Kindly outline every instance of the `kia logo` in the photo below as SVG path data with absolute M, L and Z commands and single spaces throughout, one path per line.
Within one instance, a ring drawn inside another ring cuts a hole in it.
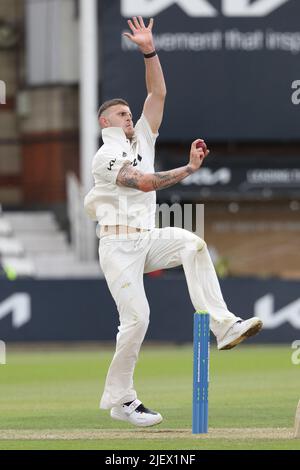
M 121 14 L 125 17 L 130 17 L 138 15 L 149 17 L 154 16 L 165 10 L 175 4 L 183 10 L 188 16 L 195 17 L 214 17 L 220 14 L 229 17 L 263 17 L 270 14 L 290 0 L 258 0 L 254 1 L 248 0 L 222 0 L 220 11 L 210 4 L 209 0 L 127 0 L 121 0 Z

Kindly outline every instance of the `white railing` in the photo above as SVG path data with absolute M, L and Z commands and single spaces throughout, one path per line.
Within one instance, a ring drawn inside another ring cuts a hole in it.
M 90 220 L 86 214 L 83 207 L 84 193 L 83 189 L 76 176 L 70 172 L 67 176 L 67 207 L 70 224 L 71 239 L 71 243 L 78 259 L 84 261 L 91 261 L 97 259 L 97 239 L 95 229 L 95 223 Z

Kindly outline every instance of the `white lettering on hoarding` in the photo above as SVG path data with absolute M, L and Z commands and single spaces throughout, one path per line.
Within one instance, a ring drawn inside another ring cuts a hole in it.
M 14 328 L 19 328 L 29 321 L 31 317 L 31 301 L 30 296 L 26 293 L 17 293 L 12 295 L 8 298 L 0 303 L 0 320 L 1 320 L 12 312 L 12 324 Z
M 203 168 L 199 171 L 189 176 L 179 183 L 186 186 L 193 184 L 200 185 L 206 185 L 211 186 L 216 184 L 220 184 L 225 185 L 230 183 L 231 179 L 231 170 L 224 167 L 214 171 L 208 168 Z
M 203 16 L 210 17 L 217 16 L 217 10 L 206 0 L 150 0 L 121 0 L 121 14 L 125 17 L 131 17 L 136 15 L 140 15 L 148 17 L 153 16 L 165 10 L 176 3 L 188 16 L 195 17 Z
M 288 321 L 294 328 L 300 329 L 300 299 L 292 302 L 279 310 L 275 312 L 274 309 L 274 296 L 271 294 L 267 294 L 261 298 L 256 301 L 254 305 L 254 315 L 259 317 L 263 322 L 265 328 L 270 329 L 274 329 L 278 327 Z
M 263 17 L 268 15 L 281 6 L 290 0 L 257 0 L 254 2 L 250 2 L 250 0 L 223 0 L 223 15 L 230 17 Z
M 136 15 L 140 15 L 148 17 L 153 16 L 165 10 L 175 4 L 183 10 L 189 17 L 214 17 L 218 15 L 218 11 L 212 6 L 208 0 L 133 0 L 121 0 L 121 14 L 125 17 L 131 17 Z M 254 2 L 250 0 L 223 0 L 221 3 L 221 12 L 224 16 L 231 17 L 263 17 L 268 15 L 289 1 L 290 0 L 257 0 Z
M 247 171 L 247 181 L 252 184 L 256 184 L 260 185 L 265 184 L 290 184 L 294 183 L 299 184 L 300 182 L 300 170 L 296 168 L 291 169 L 285 168 L 287 169 L 273 169 L 255 169 Z

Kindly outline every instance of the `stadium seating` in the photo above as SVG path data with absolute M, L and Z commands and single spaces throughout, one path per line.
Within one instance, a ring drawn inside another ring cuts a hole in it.
M 99 264 L 97 260 L 86 262 L 78 260 L 72 246 L 68 241 L 67 234 L 60 229 L 53 213 L 46 211 L 40 212 L 5 212 L 0 215 L 0 250 L 1 264 L 5 270 L 9 269 L 16 274 L 16 277 L 27 276 L 40 279 L 53 278 L 98 278 L 103 277 Z

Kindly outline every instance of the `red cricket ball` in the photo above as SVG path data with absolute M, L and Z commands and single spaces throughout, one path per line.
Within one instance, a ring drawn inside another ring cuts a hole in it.
M 206 146 L 205 142 L 199 142 L 196 144 L 196 148 L 202 148 L 204 152 L 207 150 L 207 146 Z

